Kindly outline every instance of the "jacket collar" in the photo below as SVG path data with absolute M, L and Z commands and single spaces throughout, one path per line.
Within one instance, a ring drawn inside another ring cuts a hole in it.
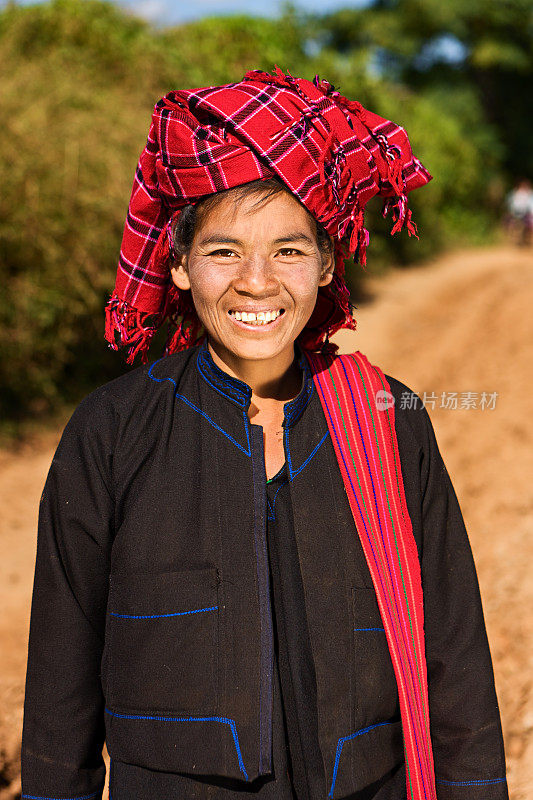
M 250 404 L 252 393 L 251 389 L 245 382 L 226 374 L 213 360 L 205 341 L 199 348 L 196 360 L 198 371 L 205 382 L 213 389 L 239 408 L 247 410 Z M 298 396 L 284 405 L 284 427 L 290 427 L 298 421 L 311 400 L 314 389 L 313 377 L 308 363 L 302 351 L 297 347 L 298 364 L 302 370 L 303 376 L 302 388 Z

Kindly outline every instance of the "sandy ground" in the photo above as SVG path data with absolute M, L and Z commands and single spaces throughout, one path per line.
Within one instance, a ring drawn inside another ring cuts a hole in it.
M 338 336 L 343 351 L 359 349 L 373 361 L 426 399 L 440 447 L 461 504 L 476 559 L 494 665 L 505 736 L 511 800 L 527 800 L 533 796 L 533 585 L 530 565 L 533 561 L 532 430 L 532 384 L 527 369 L 532 363 L 533 253 L 504 246 L 503 248 L 452 253 L 434 263 L 368 280 L 369 301 L 357 309 L 358 331 Z M 33 439 L 14 452 L 0 452 L 0 609 L 0 800 L 20 798 L 19 757 L 27 636 L 36 540 L 36 523 L 39 498 L 59 432 Z M 457 409 L 441 407 L 442 392 L 448 401 L 452 392 L 457 392 Z M 489 407 L 481 408 L 482 392 L 486 393 Z M 467 391 L 476 407 L 465 407 Z

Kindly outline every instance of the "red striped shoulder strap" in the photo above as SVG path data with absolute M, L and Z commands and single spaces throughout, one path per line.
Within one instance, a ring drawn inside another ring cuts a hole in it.
M 325 414 L 354 519 L 373 582 L 398 685 L 402 722 L 406 767 L 407 793 L 410 800 L 436 800 L 433 758 L 430 734 L 427 679 L 424 638 L 423 599 L 419 559 L 406 503 L 394 421 L 394 405 L 389 385 L 382 371 L 359 352 L 348 355 L 328 356 L 306 353 Z

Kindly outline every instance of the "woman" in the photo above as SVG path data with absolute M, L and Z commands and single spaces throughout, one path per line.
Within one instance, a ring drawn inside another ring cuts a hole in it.
M 500 722 L 475 571 L 461 514 L 424 408 L 393 407 L 406 387 L 368 363 L 360 353 L 336 358 L 328 337 L 341 327 L 354 327 L 343 277 L 344 258 L 350 251 L 365 261 L 364 206 L 371 195 L 383 194 L 399 228 L 416 231 L 406 204 L 406 192 L 429 181 L 430 176 L 412 154 L 405 131 L 339 95 L 329 83 L 296 79 L 280 73 L 249 73 L 239 84 L 170 94 L 156 105 L 147 145 L 139 161 L 124 235 L 115 291 L 107 307 L 107 339 L 145 357 L 151 337 L 167 317 L 171 323 L 166 356 L 96 390 L 79 406 L 65 430 L 43 492 L 31 623 L 23 740 L 23 798 L 100 798 L 105 775 L 101 752 L 105 738 L 111 758 L 110 796 L 115 800 L 165 798 L 339 798 L 387 800 L 507 797 Z

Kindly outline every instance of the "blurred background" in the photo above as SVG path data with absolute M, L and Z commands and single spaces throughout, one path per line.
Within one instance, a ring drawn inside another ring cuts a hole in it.
M 359 0 L 309 0 L 293 5 L 256 0 L 136 1 L 59 0 L 39 3 L 0 3 L 0 344 L 0 591 L 0 750 L 0 800 L 19 797 L 18 752 L 38 499 L 58 437 L 75 404 L 90 390 L 128 369 L 119 355 L 108 349 L 103 337 L 103 306 L 112 286 L 135 165 L 145 142 L 154 101 L 170 90 L 230 82 L 254 67 L 272 71 L 275 64 L 297 76 L 327 78 L 344 94 L 407 128 L 416 154 L 435 178 L 409 198 L 421 238 L 389 237 L 390 222 L 381 220 L 380 204 L 370 205 L 367 223 L 372 235 L 366 271 L 352 264 L 349 274 L 359 331 L 339 338 L 342 349 L 357 349 L 419 393 L 438 398 L 428 408 L 466 519 L 478 567 L 505 731 L 512 800 L 533 797 L 533 679 L 531 667 L 533 589 L 531 579 L 533 504 L 531 492 L 531 384 L 526 371 L 531 362 L 532 250 L 531 246 L 533 154 L 529 108 L 533 67 L 533 6 L 530 0 Z M 482 405 L 481 393 L 497 394 L 492 408 Z M 444 405 L 442 396 L 456 392 L 460 403 Z M 460 400 L 468 392 L 477 396 L 473 406 Z

